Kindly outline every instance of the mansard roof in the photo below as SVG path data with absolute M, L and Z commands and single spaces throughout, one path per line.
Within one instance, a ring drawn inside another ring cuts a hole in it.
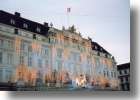
M 17 28 L 23 29 L 29 31 L 40 34 L 40 35 L 44 35 L 48 34 L 49 26 L 48 28 L 48 23 L 44 23 L 44 25 L 37 22 L 26 19 L 21 17 L 20 14 L 21 13 L 15 12 L 15 14 L 13 14 L 6 12 L 2 10 L 0 10 L 0 23 L 2 23 L 8 25 L 13 26 Z M 11 23 L 11 21 L 14 21 L 14 23 Z M 26 27 L 24 26 L 26 23 Z
M 93 42 L 91 43 L 92 45 L 92 50 L 98 51 L 104 53 L 111 55 L 111 54 L 100 45 L 96 42 L 91 41 Z

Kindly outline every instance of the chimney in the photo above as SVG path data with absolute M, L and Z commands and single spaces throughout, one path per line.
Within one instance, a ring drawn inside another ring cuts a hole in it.
M 48 23 L 44 22 L 44 26 L 47 27 L 48 27 Z
M 18 17 L 20 17 L 20 13 L 19 12 L 15 12 L 15 16 Z

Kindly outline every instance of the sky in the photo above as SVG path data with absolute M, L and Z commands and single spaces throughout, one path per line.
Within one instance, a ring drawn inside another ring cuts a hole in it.
M 74 24 L 77 30 L 77 31 L 81 33 L 83 37 L 87 38 L 88 37 L 92 38 L 93 41 L 97 42 L 104 48 L 114 56 L 117 62 L 117 64 L 120 64 L 130 62 L 130 9 L 129 0 L 1 0 L 0 5 L 0 10 L 3 10 L 12 13 L 16 12 L 20 12 L 22 17 L 38 22 L 43 24 L 44 22 L 53 23 L 53 27 L 55 27 L 62 30 L 62 26 L 68 27 Z M 71 12 L 67 14 L 67 8 L 71 8 Z

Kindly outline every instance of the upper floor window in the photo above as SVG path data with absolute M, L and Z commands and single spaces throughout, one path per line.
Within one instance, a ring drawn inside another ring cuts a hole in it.
M 129 82 L 129 78 L 127 77 L 125 77 L 126 82 Z
M 62 56 L 62 49 L 57 49 L 57 55 L 60 59 Z
M 108 70 L 106 74 L 107 76 L 108 77 L 109 77 L 109 73 Z
M 120 80 L 123 84 L 123 78 L 124 77 L 120 78 Z
M 24 56 L 20 56 L 20 64 L 24 64 Z
M 127 70 L 124 70 L 124 73 L 127 74 Z
M 0 52 L 0 63 L 2 63 L 2 52 Z
M 7 46 L 8 48 L 12 48 L 13 46 L 13 42 L 9 40 L 7 42 Z
M 120 69 L 119 74 L 122 75 L 122 71 Z
M 56 63 L 57 65 L 55 69 L 58 70 L 62 67 L 62 62 L 61 61 L 57 61 Z
M 97 46 L 94 46 L 95 50 L 99 49 L 97 47 Z
M 3 46 L 3 39 L 0 39 L 0 46 Z
M 36 34 L 33 34 L 33 39 L 36 39 Z
M 100 56 L 100 52 L 98 50 L 97 55 Z
M 15 29 L 14 32 L 16 34 L 18 34 L 18 29 Z
M 118 77 L 117 76 L 115 71 L 114 74 L 114 78 Z
M 95 60 L 97 68 L 100 64 L 100 62 L 99 58 L 96 57 Z
M 21 50 L 25 50 L 25 44 L 22 40 L 21 45 Z
M 28 47 L 28 52 L 32 52 L 32 46 L 30 44 Z
M 0 80 L 3 80 L 3 70 L 0 70 Z
M 127 74 L 131 73 L 130 72 L 129 68 L 128 70 L 127 68 Z
M 12 77 L 12 71 L 10 70 L 5 70 L 5 78 L 7 81 L 11 81 Z
M 42 60 L 40 59 L 38 59 L 38 67 L 40 67 L 41 69 L 42 65 Z
M 12 19 L 10 21 L 11 24 L 15 25 L 15 21 L 16 20 Z
M 27 29 L 28 27 L 29 26 L 25 23 L 22 25 L 24 26 L 22 27 Z
M 101 53 L 103 51 L 102 47 L 101 49 L 100 47 Z
M 41 30 L 38 26 L 36 29 L 37 32 L 40 32 Z
M 113 77 L 113 72 L 111 72 L 111 77 Z
M 103 70 L 104 76 L 106 76 L 106 72 L 104 71 Z
M 45 66 L 48 67 L 49 63 L 49 61 L 47 59 L 45 62 Z
M 89 65 L 90 62 L 90 58 L 91 60 L 90 56 L 87 56 L 87 62 Z
M 47 49 L 45 49 L 45 55 L 48 55 L 49 54 L 49 50 Z
M 32 57 L 28 57 L 28 66 L 32 66 Z
M 13 58 L 13 55 L 11 54 L 7 54 L 7 64 L 12 64 L 13 60 L 12 62 Z

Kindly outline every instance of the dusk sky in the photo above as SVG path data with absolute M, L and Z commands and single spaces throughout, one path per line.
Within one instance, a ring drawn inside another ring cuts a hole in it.
M 63 25 L 64 26 L 66 27 L 69 25 L 73 25 L 73 23 L 76 27 L 78 32 L 80 31 L 83 37 L 87 38 L 88 36 L 92 38 L 93 41 L 97 42 L 102 46 L 116 58 L 117 64 L 125 63 L 130 61 L 130 9 L 129 0 L 1 0 L 0 5 L 0 10 L 3 10 L 12 13 L 16 12 L 20 12 L 22 17 L 41 23 L 46 22 L 50 23 L 51 22 L 52 22 L 54 27 L 61 29 Z M 71 11 L 68 16 L 67 12 L 67 8 L 71 7 Z

